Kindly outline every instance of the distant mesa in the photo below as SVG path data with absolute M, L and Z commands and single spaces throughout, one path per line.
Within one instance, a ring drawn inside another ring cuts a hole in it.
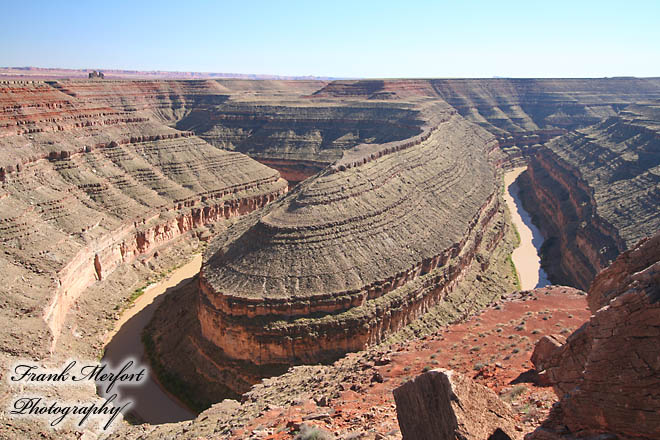
M 99 71 L 94 70 L 88 74 L 88 78 L 91 79 L 104 79 L 104 73 Z

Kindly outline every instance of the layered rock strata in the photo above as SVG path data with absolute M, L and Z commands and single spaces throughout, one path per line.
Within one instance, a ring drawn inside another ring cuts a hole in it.
M 298 172 L 307 177 L 310 171 L 319 171 L 342 157 L 343 152 L 359 144 L 368 143 L 377 145 L 393 141 L 401 141 L 419 133 L 424 120 L 418 108 L 408 103 L 373 103 L 354 101 L 346 103 L 335 101 L 326 102 L 298 100 L 287 102 L 287 106 L 269 101 L 246 101 L 239 94 L 225 104 L 202 108 L 185 117 L 177 124 L 177 128 L 187 131 L 191 130 L 210 143 L 218 147 L 242 152 L 277 169 L 284 175 L 293 176 Z M 445 110 L 447 105 L 440 103 Z
M 402 385 L 393 392 L 397 408 L 397 416 L 402 435 L 404 440 L 452 440 L 456 439 L 477 440 L 508 440 L 523 438 L 515 427 L 515 417 L 508 406 L 491 390 L 484 386 L 473 382 L 468 378 L 450 370 L 436 369 L 427 372 Z
M 79 94 L 45 83 L 6 82 L 0 85 L 0 244 L 3 251 L 0 264 L 5 277 L 2 289 L 4 301 L 18 303 L 28 316 L 28 328 L 41 328 L 37 321 L 44 318 L 50 335 L 40 340 L 50 340 L 52 349 L 61 330 L 67 311 L 89 285 L 104 279 L 120 265 L 134 261 L 138 256 L 151 253 L 192 230 L 213 222 L 247 213 L 266 204 L 285 192 L 287 184 L 276 172 L 239 153 L 218 150 L 188 132 L 182 132 L 163 125 L 152 114 L 168 114 L 164 109 L 175 105 L 166 99 L 159 101 L 159 92 L 148 92 L 152 104 L 135 109 L 146 98 L 142 89 L 149 83 L 120 83 L 112 95 L 121 105 L 109 100 L 80 98 Z M 94 83 L 82 82 L 77 86 L 91 88 Z M 178 85 L 160 84 L 161 90 Z
M 643 240 L 636 246 L 620 255 L 612 265 L 598 274 L 591 286 L 588 295 L 589 306 L 593 314 L 590 320 L 561 344 L 561 340 L 547 341 L 535 351 L 534 363 L 548 382 L 552 384 L 561 400 L 551 419 L 531 437 L 540 439 L 561 438 L 582 438 L 604 434 L 612 434 L 621 439 L 660 438 L 660 350 L 657 343 L 660 333 L 660 232 L 649 239 Z
M 586 289 L 597 272 L 609 265 L 620 252 L 631 247 L 640 239 L 660 228 L 660 109 L 657 105 L 633 106 L 613 117 L 593 126 L 573 132 L 549 142 L 531 159 L 528 171 L 521 179 L 521 197 L 546 239 L 543 252 L 546 269 L 554 282 L 571 285 Z
M 199 321 L 202 335 L 220 351 L 218 363 L 228 365 L 237 362 L 269 367 L 330 361 L 347 352 L 359 350 L 408 324 L 442 299 L 463 276 L 463 271 L 479 253 L 494 248 L 505 231 L 494 171 L 486 158 L 494 139 L 486 133 L 476 130 L 459 116 L 448 112 L 420 135 L 419 139 L 402 143 L 399 148 L 384 147 L 379 155 L 366 145 L 362 160 L 356 160 L 359 149 L 349 151 L 342 160 L 320 175 L 303 183 L 281 200 L 256 214 L 244 218 L 210 245 L 200 276 Z
M 523 158 L 533 154 L 538 144 L 542 144 L 554 137 L 575 129 L 597 123 L 606 118 L 614 116 L 628 104 L 647 100 L 660 98 L 660 78 L 550 79 L 518 79 L 503 78 L 497 79 L 367 80 L 333 81 L 313 94 L 314 97 L 349 99 L 361 98 L 371 100 L 396 100 L 425 97 L 441 99 L 449 104 L 468 120 L 481 126 L 495 135 L 507 158 L 501 164 L 521 164 Z

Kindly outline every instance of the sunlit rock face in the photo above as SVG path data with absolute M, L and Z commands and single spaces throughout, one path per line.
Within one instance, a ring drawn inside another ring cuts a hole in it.
M 152 252 L 203 226 L 257 209 L 286 192 L 287 184 L 275 170 L 266 167 L 240 153 L 218 150 L 191 133 L 177 130 L 162 123 L 184 115 L 187 103 L 198 103 L 216 96 L 213 82 L 110 82 L 64 81 L 60 82 L 3 82 L 0 86 L 0 246 L 3 251 L 0 263 L 6 276 L 6 297 L 24 304 L 23 309 L 35 311 L 25 325 L 34 330 L 24 332 L 30 336 L 45 325 L 49 335 L 35 340 L 35 350 L 41 350 L 54 347 L 69 308 L 92 283 L 105 279 L 120 265 Z
M 496 143 L 492 136 L 468 123 L 448 107 L 435 107 L 418 135 L 398 142 L 365 145 L 346 151 L 341 159 L 319 175 L 304 182 L 282 199 L 257 213 L 243 218 L 210 245 L 200 276 L 199 322 L 202 336 L 217 348 L 226 365 L 236 362 L 267 366 L 330 361 L 349 351 L 355 351 L 377 342 L 410 322 L 438 302 L 461 278 L 466 267 L 481 253 L 496 246 L 504 231 L 494 169 L 488 159 L 488 153 Z

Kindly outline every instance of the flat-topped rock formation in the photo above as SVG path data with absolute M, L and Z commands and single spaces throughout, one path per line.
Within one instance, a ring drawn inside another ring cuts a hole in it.
M 21 320 L 3 318 L 5 325 L 28 338 L 22 348 L 31 353 L 53 348 L 69 309 L 89 285 L 107 277 L 121 264 L 132 262 L 141 255 L 149 255 L 190 231 L 219 220 L 244 214 L 266 204 L 285 192 L 287 183 L 277 173 L 240 153 L 218 150 L 194 135 L 165 126 L 152 115 L 175 115 L 177 106 L 172 100 L 162 99 L 162 89 L 195 88 L 196 84 L 157 84 L 161 91 L 153 91 L 151 82 L 109 84 L 101 92 L 110 99 L 65 89 L 58 84 L 15 82 L 5 82 L 0 85 L 0 246 L 0 268 L 3 274 L 2 297 L 13 306 L 2 311 L 25 310 Z M 78 87 L 91 90 L 96 82 L 79 82 Z
M 651 99 L 660 99 L 660 78 L 605 78 L 583 79 L 525 79 L 500 78 L 496 79 L 358 80 L 333 81 L 312 95 L 318 98 L 384 100 L 397 100 L 423 97 L 441 99 L 450 105 L 468 120 L 481 126 L 494 134 L 507 157 L 507 161 L 520 162 L 523 156 L 532 153 L 536 145 L 568 131 L 596 123 L 605 118 L 614 116 L 628 104 Z
M 660 97 L 660 78 L 605 78 L 583 79 L 525 79 L 500 78 L 496 79 L 360 80 L 333 81 L 313 94 L 314 97 L 337 98 L 360 98 L 372 100 L 382 99 L 386 96 L 390 99 L 403 99 L 413 97 L 429 97 L 440 98 L 452 106 L 467 119 L 482 126 L 496 135 L 509 136 L 515 133 L 533 133 L 538 130 L 557 129 L 569 130 L 586 125 L 590 125 L 615 114 L 627 104 Z
M 534 439 L 585 438 L 607 434 L 623 439 L 660 438 L 660 350 L 657 343 L 660 336 L 660 232 L 649 239 L 644 239 L 631 249 L 620 255 L 612 265 L 597 275 L 588 293 L 589 306 L 593 315 L 589 321 L 569 337 L 564 344 L 545 343 L 543 351 L 538 348 L 534 360 L 537 368 L 554 387 L 561 399 L 560 404 L 545 424 L 530 437 Z
M 528 173 L 523 176 L 522 197 L 547 240 L 544 250 L 544 260 L 552 280 L 586 289 L 597 272 L 607 266 L 619 253 L 660 228 L 660 106 L 655 104 L 629 106 L 624 111 L 595 125 L 569 133 L 548 143 L 531 159 Z

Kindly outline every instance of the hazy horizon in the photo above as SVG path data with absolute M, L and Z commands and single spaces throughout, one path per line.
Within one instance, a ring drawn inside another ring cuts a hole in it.
M 305 2 L 253 2 L 248 5 L 225 2 L 190 2 L 184 6 L 175 1 L 94 3 L 70 2 L 63 5 L 38 0 L 25 4 L 5 3 L 0 36 L 7 43 L 0 54 L 0 65 L 19 67 L 213 73 L 227 73 L 243 75 L 305 76 L 333 78 L 595 78 L 629 76 L 660 77 L 660 29 L 657 25 L 660 2 L 577 2 L 559 1 L 538 6 L 519 1 L 502 4 L 477 1 L 460 3 L 416 1 L 404 4 L 369 1 L 316 4 Z

